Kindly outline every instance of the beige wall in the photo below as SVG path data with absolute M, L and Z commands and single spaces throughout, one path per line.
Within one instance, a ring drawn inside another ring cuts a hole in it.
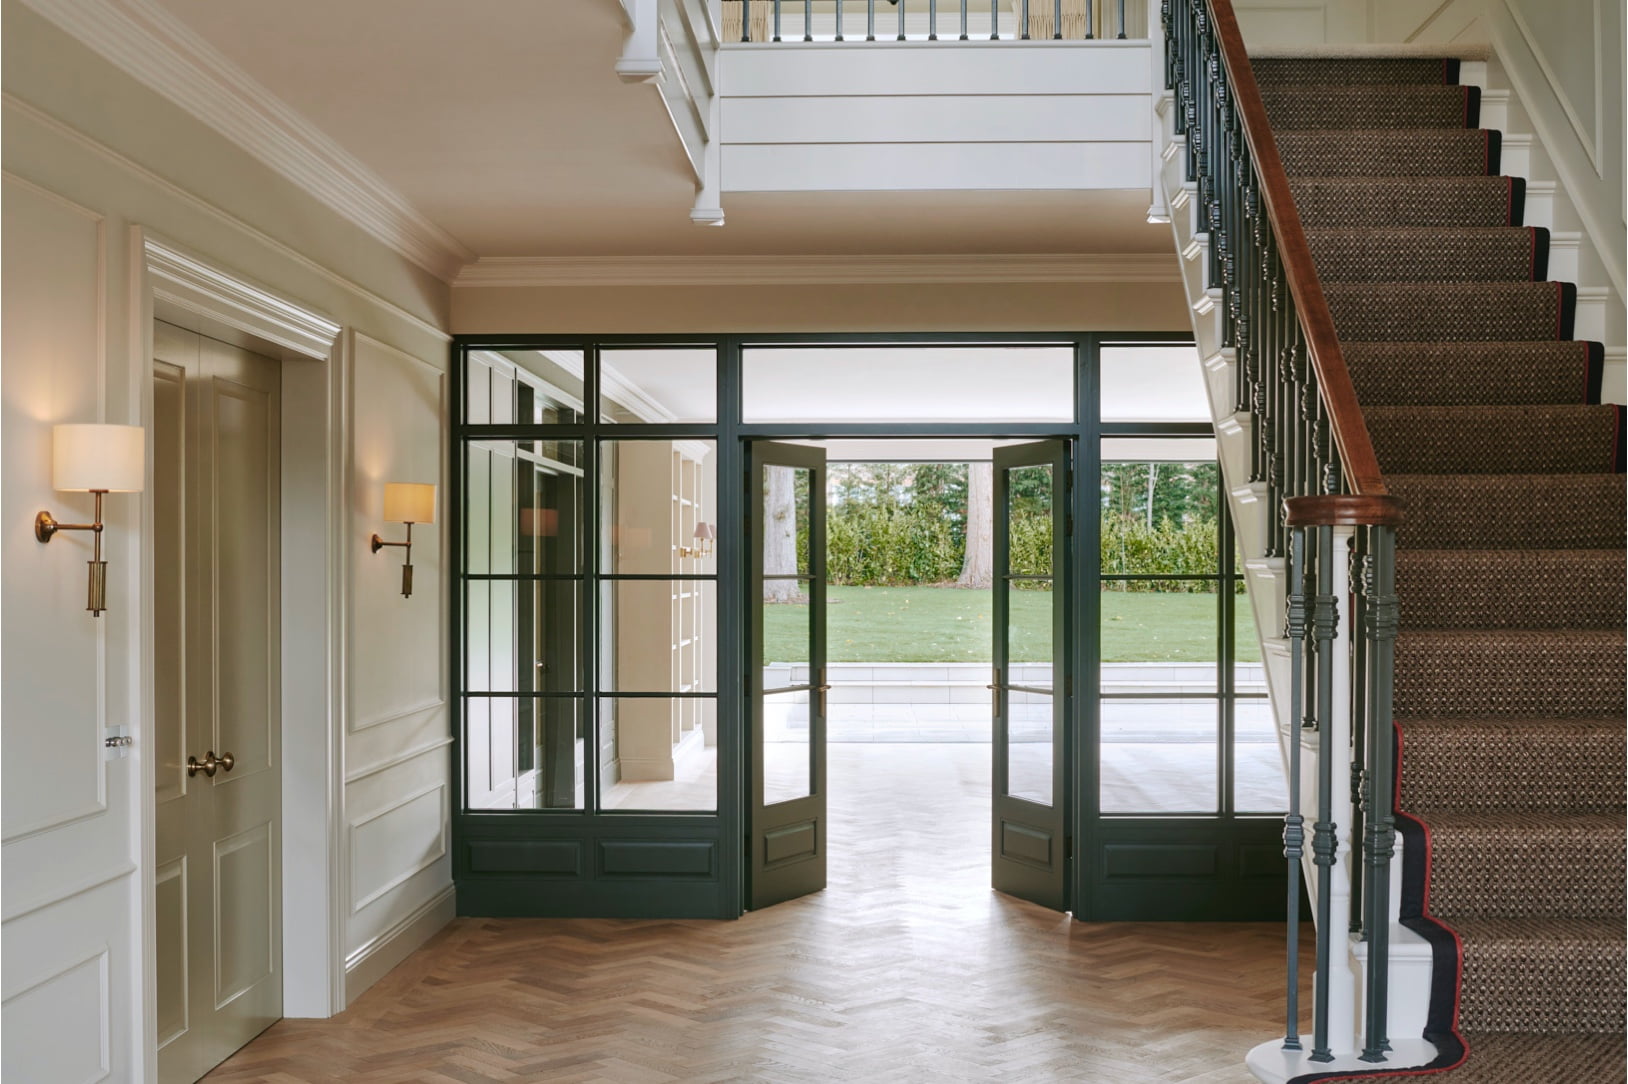
M 1180 283 L 1098 284 L 880 285 L 556 287 L 455 288 L 451 320 L 455 333 L 638 333 L 1022 331 L 1191 331 L 1191 324 Z
M 7 1080 L 145 1079 L 152 1069 L 152 1018 L 142 959 L 148 921 L 142 809 L 152 778 L 145 738 L 152 706 L 148 677 L 150 562 L 175 558 L 145 548 L 144 496 L 112 495 L 107 504 L 110 611 L 98 620 L 84 611 L 85 539 L 78 535 L 39 546 L 30 533 L 34 511 L 48 507 L 67 520 L 87 518 L 85 496 L 53 492 L 49 469 L 51 425 L 71 421 L 145 423 L 150 415 L 148 340 L 139 230 L 343 326 L 334 363 L 287 362 L 284 389 L 316 407 L 284 421 L 312 472 L 285 494 L 285 517 L 305 518 L 317 556 L 305 579 L 326 593 L 316 661 L 348 660 L 349 682 L 326 704 L 320 695 L 284 727 L 344 735 L 313 761 L 286 765 L 285 824 L 316 822 L 313 836 L 292 840 L 284 881 L 331 883 L 338 898 L 290 899 L 285 918 L 323 958 L 286 961 L 308 992 L 288 1007 L 304 1013 L 332 1010 L 452 905 L 446 844 L 447 718 L 438 683 L 444 651 L 438 538 L 418 536 L 419 593 L 404 601 L 394 589 L 399 551 L 368 555 L 382 480 L 443 480 L 441 441 L 449 290 L 16 3 L 4 7 L 3 469 L 0 523 L 4 652 L 0 672 L 4 807 L 3 1074 Z M 136 743 L 129 758 L 103 761 L 104 728 L 128 725 Z

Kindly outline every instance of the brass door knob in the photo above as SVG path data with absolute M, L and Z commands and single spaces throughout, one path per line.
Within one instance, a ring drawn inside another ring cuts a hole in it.
M 211 749 L 206 754 L 205 758 L 201 763 L 193 756 L 188 757 L 186 766 L 189 777 L 195 776 L 200 770 L 207 776 L 212 778 L 222 768 L 229 773 L 235 765 L 235 758 L 229 751 L 218 758 Z

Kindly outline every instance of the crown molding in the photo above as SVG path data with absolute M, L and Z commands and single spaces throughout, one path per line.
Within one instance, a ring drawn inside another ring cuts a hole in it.
M 128 74 L 161 95 L 414 264 L 447 282 L 476 255 L 457 239 L 423 215 L 385 181 L 184 24 L 149 0 L 22 0 L 30 8 Z
M 486 257 L 464 267 L 453 280 L 454 287 L 633 286 L 972 284 L 1145 284 L 1181 282 L 1179 262 L 1174 255 L 1130 253 L 1126 254 L 1052 254 L 789 256 L 660 256 Z

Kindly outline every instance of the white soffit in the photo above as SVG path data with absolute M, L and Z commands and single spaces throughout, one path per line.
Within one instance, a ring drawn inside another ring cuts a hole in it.
M 462 266 L 475 259 L 475 253 L 418 211 L 379 176 L 172 15 L 148 0 L 21 0 L 38 13 L 130 75 L 169 100 L 404 257 L 444 281 L 450 281 Z
M 1179 283 L 1180 265 L 1174 254 L 1124 253 L 1120 254 L 1009 254 L 756 256 L 744 255 L 613 257 L 485 257 L 463 268 L 453 281 L 454 287 L 745 285 L 1026 283 L 1047 284 Z

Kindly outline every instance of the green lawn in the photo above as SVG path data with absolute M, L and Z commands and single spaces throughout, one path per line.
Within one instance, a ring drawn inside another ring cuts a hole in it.
M 831 662 L 986 662 L 990 661 L 992 592 L 942 587 L 832 587 L 829 592 L 828 657 Z M 1214 660 L 1216 648 L 1217 596 L 1205 595 L 1102 592 L 1103 662 Z M 1038 592 L 1014 593 L 1013 654 L 1018 661 L 1040 661 L 1049 657 L 1049 595 Z M 808 606 L 783 604 L 766 606 L 766 658 L 770 661 L 802 661 L 806 652 Z M 1259 661 L 1258 644 L 1248 616 L 1247 600 L 1239 596 L 1238 660 Z

